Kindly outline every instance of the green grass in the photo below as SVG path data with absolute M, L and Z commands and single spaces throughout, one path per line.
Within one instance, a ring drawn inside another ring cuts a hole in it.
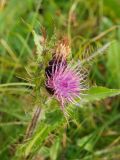
M 3 160 L 40 160 L 69 160 L 120 160 L 120 96 L 120 46 L 120 11 L 119 13 L 120 4 L 119 0 L 101 0 L 97 1 L 93 0 L 67 0 L 69 1 L 61 0 L 19 0 L 2 0 L 0 3 L 0 159 Z M 86 67 L 89 73 L 88 82 L 90 87 L 87 92 L 87 96 L 82 96 L 82 101 L 78 101 L 77 106 L 69 104 L 67 108 L 68 118 L 66 119 L 60 109 L 59 103 L 46 92 L 44 85 L 44 70 L 51 58 L 51 50 L 55 47 L 55 43 L 63 36 L 67 36 L 70 42 L 71 50 L 68 61 L 74 60 L 74 63 L 82 62 L 83 67 Z M 37 124 L 33 116 L 36 109 L 41 112 Z M 46 32 L 47 41 L 44 47 L 40 44 L 42 36 Z M 31 137 L 25 138 L 30 127 Z M 32 120 L 33 124 L 30 126 Z

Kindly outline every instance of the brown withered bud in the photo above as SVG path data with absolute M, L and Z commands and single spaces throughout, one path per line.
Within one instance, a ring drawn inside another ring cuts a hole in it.
M 67 56 L 69 55 L 71 50 L 69 46 L 69 43 L 68 38 L 65 37 L 59 41 L 56 45 L 53 56 L 55 59 L 60 60 L 61 59 L 66 60 Z

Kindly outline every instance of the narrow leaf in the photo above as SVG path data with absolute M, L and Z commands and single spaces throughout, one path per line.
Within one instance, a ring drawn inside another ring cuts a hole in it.
M 88 90 L 86 95 L 83 97 L 85 102 L 93 101 L 100 100 L 104 99 L 108 97 L 112 97 L 120 94 L 120 89 L 111 89 L 103 87 L 101 87 L 95 86 L 97 87 L 93 87 Z

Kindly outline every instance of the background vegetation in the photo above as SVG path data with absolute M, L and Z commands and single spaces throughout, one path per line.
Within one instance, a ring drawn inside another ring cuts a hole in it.
M 21 159 L 45 160 L 43 159 L 60 160 L 120 160 L 120 97 L 117 95 L 120 94 L 120 31 L 119 27 L 120 21 L 120 0 L 73 0 L 18 0 L 1 0 L 0 3 L 0 160 Z M 56 41 L 63 36 L 68 36 L 71 43 L 72 53 L 71 51 L 70 59 L 74 59 L 75 62 L 82 60 L 89 71 L 89 81 L 90 89 L 84 103 L 77 102 L 81 107 L 77 107 L 72 105 L 68 107 L 69 117 L 69 125 L 61 111 L 58 103 L 48 95 L 46 97 L 46 92 L 44 88 L 44 68 L 48 63 L 50 53 Z M 39 107 L 40 116 L 31 138 L 25 139 L 26 129 L 31 120 L 36 107 Z M 47 40 L 45 51 L 45 56 L 41 56 L 41 46 L 39 41 L 45 28 L 46 32 Z M 103 87 L 95 87 L 91 89 L 92 86 L 105 86 Z M 36 54 L 36 49 L 38 50 L 38 54 Z

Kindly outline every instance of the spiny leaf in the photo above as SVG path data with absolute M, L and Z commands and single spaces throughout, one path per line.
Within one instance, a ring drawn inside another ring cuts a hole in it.
M 88 90 L 86 95 L 84 97 L 84 101 L 86 102 L 90 102 L 91 100 L 91 102 L 96 100 L 100 100 L 104 99 L 108 97 L 112 97 L 120 94 L 120 89 L 111 89 L 103 87 L 97 86 L 95 87 L 93 87 Z

